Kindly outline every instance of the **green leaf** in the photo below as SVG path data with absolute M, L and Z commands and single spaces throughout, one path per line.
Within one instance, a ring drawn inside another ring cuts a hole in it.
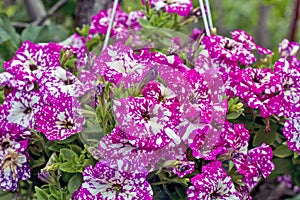
M 62 163 L 59 168 L 61 171 L 69 173 L 76 173 L 76 169 L 74 168 L 74 164 L 70 162 L 65 162 L 67 163 Z
M 36 196 L 38 200 L 48 200 L 49 196 L 47 193 L 48 192 L 46 192 L 42 189 L 36 186 L 35 187 L 35 196 Z
M 2 43 L 11 39 L 10 35 L 1 27 L 0 28 L 0 44 L 2 44 Z
M 270 145 L 275 141 L 276 137 L 276 130 L 273 129 L 272 128 L 270 133 L 266 133 L 264 128 L 261 128 L 257 133 L 256 131 L 253 141 L 252 145 L 256 147 L 262 145 L 264 143 L 268 144 L 269 145 Z
M 22 42 L 23 41 L 28 40 L 34 43 L 38 42 L 38 38 L 43 27 L 34 25 L 30 25 L 25 29 L 24 29 L 21 35 Z
M 0 194 L 1 200 L 9 200 L 13 199 L 13 194 L 10 192 L 5 192 L 1 190 L 0 189 Z
M 55 152 L 60 152 L 60 149 L 64 148 L 65 146 L 61 144 L 56 144 L 55 142 L 57 141 L 53 142 L 50 143 L 53 143 L 49 145 L 48 149 Z
M 74 175 L 69 181 L 67 186 L 68 188 L 68 190 L 71 194 L 78 189 L 79 189 L 80 186 L 83 181 L 82 179 L 82 175 L 78 173 Z
M 20 37 L 15 30 L 11 24 L 9 18 L 4 14 L 0 14 L 0 25 L 2 32 L 0 34 L 0 38 L 10 36 L 11 45 L 17 48 L 20 44 Z M 0 39 L 0 40 L 4 40 L 2 39 Z
M 55 185 L 50 185 L 49 188 L 51 195 L 57 199 L 59 199 L 61 195 L 61 193 Z
M 226 115 L 228 120 L 233 120 L 238 118 L 242 113 L 243 112 L 232 112 Z
M 77 134 L 73 135 L 65 139 L 60 141 L 56 141 L 56 143 L 61 144 L 68 144 L 73 142 L 77 139 L 77 135 L 75 135 Z
M 70 149 L 76 153 L 78 155 L 80 155 L 82 151 L 82 148 L 77 145 L 73 144 L 70 144 L 68 145 Z
M 290 156 L 294 154 L 293 151 L 290 150 L 287 146 L 288 145 L 282 144 L 277 148 L 273 151 L 273 153 L 274 155 L 280 158 L 284 158 Z
M 71 161 L 74 157 L 77 158 L 78 156 L 75 152 L 70 149 L 64 148 L 62 149 L 60 149 L 60 156 L 62 156 L 63 160 L 67 161 Z
M 289 174 L 293 169 L 293 165 L 291 159 L 287 158 L 275 158 L 271 161 L 275 164 L 275 168 L 273 172 L 271 173 L 280 174 Z
M 142 18 L 139 18 L 139 22 L 142 27 L 147 28 L 153 28 L 150 22 Z
M 45 159 L 43 156 L 41 157 L 40 158 L 36 160 L 32 159 L 30 159 L 30 164 L 31 168 L 35 168 L 43 165 L 44 163 L 45 165 Z

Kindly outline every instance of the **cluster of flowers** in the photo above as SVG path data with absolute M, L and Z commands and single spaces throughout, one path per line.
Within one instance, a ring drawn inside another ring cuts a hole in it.
M 110 11 L 100 11 L 92 20 L 88 38 L 83 38 L 75 34 L 68 43 L 34 44 L 28 41 L 24 42 L 12 59 L 4 63 L 5 72 L 0 75 L 0 84 L 4 89 L 5 99 L 0 108 L 0 144 L 0 189 L 16 191 L 19 180 L 27 180 L 30 176 L 29 157 L 27 151 L 28 141 L 34 130 L 42 132 L 48 140 L 62 140 L 81 131 L 85 121 L 78 98 L 90 92 L 94 93 L 101 77 L 117 87 L 123 87 L 128 90 L 134 88 L 135 93 L 124 98 L 116 99 L 112 102 L 114 115 L 118 125 L 106 136 L 98 142 L 99 161 L 94 167 L 88 166 L 83 173 L 83 183 L 79 190 L 75 191 L 72 198 L 77 200 L 90 199 L 153 199 L 153 191 L 146 179 L 148 174 L 158 169 L 168 170 L 180 178 L 187 177 L 196 170 L 194 159 L 204 160 L 200 173 L 190 178 L 187 191 L 188 199 L 251 199 L 250 192 L 257 184 L 261 177 L 267 178 L 275 167 L 271 160 L 273 155 L 271 147 L 265 144 L 248 150 L 250 134 L 243 124 L 232 124 L 226 118 L 228 103 L 224 96 L 238 97 L 252 109 L 259 109 L 262 117 L 266 118 L 274 115 L 288 117 L 283 131 L 290 149 L 300 152 L 300 105 L 299 100 L 300 62 L 296 56 L 300 45 L 283 39 L 280 45 L 280 58 L 275 64 L 274 68 L 255 68 L 251 66 L 256 60 L 253 50 L 263 55 L 273 54 L 271 51 L 255 44 L 253 38 L 242 30 L 232 31 L 232 39 L 217 35 L 205 36 L 202 41 L 203 50 L 199 55 L 192 70 L 186 66 L 178 55 L 168 55 L 158 52 L 153 52 L 148 48 L 134 50 L 120 42 L 110 45 L 98 56 L 94 55 L 92 65 L 87 68 L 83 67 L 92 64 L 86 56 L 85 42 L 98 34 L 106 34 Z M 142 12 L 123 13 L 118 7 L 117 18 L 113 28 L 113 36 L 121 38 L 128 28 L 139 31 L 138 17 L 144 17 Z M 175 1 L 170 5 L 164 1 L 154 0 L 149 3 L 159 9 L 163 8 L 168 12 L 185 16 L 193 8 L 190 0 Z M 228 172 L 234 167 L 242 177 L 242 184 L 236 184 Z M 64 62 L 72 56 L 76 57 L 75 70 L 67 67 Z M 192 153 L 193 160 L 186 156 L 189 149 Z

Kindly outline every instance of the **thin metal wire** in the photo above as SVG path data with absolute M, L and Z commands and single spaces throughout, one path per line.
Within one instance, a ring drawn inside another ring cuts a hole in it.
M 114 18 L 116 13 L 118 2 L 120 0 L 114 0 L 114 3 L 111 16 L 110 19 L 109 25 L 106 35 L 103 45 L 102 51 L 107 47 L 110 37 L 113 24 Z
M 208 20 L 210 29 L 214 28 L 213 27 L 212 17 L 211 12 L 209 1 L 210 0 L 205 0 L 205 4 L 208 16 Z
M 203 20 L 206 33 L 207 36 L 210 36 L 210 31 L 208 25 L 207 17 L 204 6 L 203 1 L 204 0 L 199 0 L 199 2 L 201 10 Z

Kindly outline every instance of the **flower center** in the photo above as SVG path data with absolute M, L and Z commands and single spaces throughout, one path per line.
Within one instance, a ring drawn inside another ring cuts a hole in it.
M 30 108 L 26 108 L 24 111 L 25 114 L 30 114 L 32 111 L 32 109 Z
M 12 150 L 11 149 L 8 153 L 3 159 L 1 165 L 2 163 L 2 168 L 3 172 L 6 168 L 9 168 L 11 172 L 12 170 L 13 177 L 15 180 L 17 173 L 17 167 L 18 165 L 17 160 L 19 157 L 19 155 L 15 152 Z
M 121 184 L 114 184 L 112 185 L 113 189 L 114 190 L 118 193 L 123 192 Z
M 143 119 L 146 121 L 148 121 L 150 118 L 150 113 L 148 112 L 146 112 L 142 114 Z
M 7 141 L 4 141 L 1 146 L 3 150 L 4 149 L 7 149 L 10 145 L 11 144 Z
M 74 79 L 66 79 L 68 80 L 64 80 L 63 83 L 66 85 L 71 85 L 75 82 Z
M 30 64 L 29 67 L 30 70 L 33 71 L 37 70 L 38 69 L 37 65 L 33 64 Z
M 72 122 L 68 121 L 67 121 L 63 124 L 64 126 L 64 128 L 68 129 L 72 129 L 74 125 Z

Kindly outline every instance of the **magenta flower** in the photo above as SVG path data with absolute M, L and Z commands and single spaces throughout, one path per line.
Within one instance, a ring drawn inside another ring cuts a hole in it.
M 65 95 L 75 97 L 79 97 L 83 95 L 89 90 L 91 89 L 91 85 L 89 84 L 83 84 L 76 76 L 60 67 L 59 67 L 46 74 L 43 75 L 43 79 L 40 82 L 40 90 L 42 95 L 45 102 L 51 102 L 54 100 L 56 101 L 61 95 Z
M 244 47 L 249 50 L 257 50 L 259 54 L 273 54 L 273 52 L 268 49 L 255 44 L 254 39 L 253 37 L 248 34 L 248 33 L 243 30 L 236 30 L 231 32 L 232 38 L 233 39 L 238 42 L 243 43 Z
M 287 139 L 287 144 L 290 149 L 294 151 L 298 151 L 300 154 L 300 117 L 292 119 L 290 119 L 285 122 L 283 132 L 284 135 Z
M 29 179 L 30 177 L 29 155 L 26 151 L 28 143 L 27 137 L 29 136 L 29 132 L 24 130 L 15 124 L 5 124 L 0 127 L 0 144 L 1 142 L 0 149 L 0 188 L 5 191 L 9 190 L 14 191 L 18 189 L 18 185 L 19 181 Z
M 82 184 L 80 189 L 76 192 L 77 196 L 76 199 L 79 200 L 95 199 L 100 200 L 137 200 L 141 199 L 146 200 L 153 200 L 153 193 L 150 184 L 146 180 L 146 174 L 134 171 L 132 172 L 124 172 L 107 165 L 103 162 L 98 162 L 93 169 L 90 165 L 84 170 L 83 175 L 83 179 L 84 183 Z
M 149 165 L 151 169 L 155 167 L 155 163 L 158 161 L 156 156 L 154 156 L 158 153 L 154 151 L 150 151 L 139 148 L 132 145 L 124 133 L 118 125 L 112 132 L 110 135 L 106 136 L 99 141 L 98 149 L 99 155 L 99 159 L 104 160 L 111 165 L 114 165 L 121 161 L 126 161 L 126 165 L 123 171 L 133 171 L 137 170 L 141 171 L 146 169 L 149 170 Z M 161 157 L 164 156 L 160 154 Z
M 34 84 L 30 83 L 26 82 L 28 81 L 23 81 L 16 79 L 15 75 L 12 74 L 7 72 L 2 72 L 4 73 L 0 73 L 0 85 L 3 87 L 7 87 L 18 90 L 24 90 L 22 89 L 29 91 L 33 89 L 34 88 Z
M 210 36 L 206 36 L 204 37 L 202 42 L 204 49 L 208 51 L 209 55 L 214 59 L 218 59 L 228 64 L 233 63 L 241 62 L 242 64 L 247 66 L 257 61 L 253 53 L 249 50 L 244 47 L 244 44 L 228 38 L 221 36 L 216 35 L 212 35 Z
M 291 42 L 286 39 L 283 39 L 279 45 L 279 54 L 281 58 L 286 58 L 289 62 L 291 64 L 295 66 L 300 66 L 300 61 L 297 57 L 298 51 L 299 53 L 300 45 L 300 44 L 296 42 Z
M 128 39 L 129 30 L 132 30 L 136 31 L 140 30 L 141 27 L 138 21 L 139 18 L 143 18 L 146 16 L 140 11 L 135 11 L 128 13 L 128 14 L 122 11 L 118 5 L 116 15 L 114 19 L 111 35 L 121 39 Z M 97 14 L 92 17 L 89 33 L 90 37 L 96 34 L 106 34 L 109 25 L 110 17 L 110 15 L 112 10 L 111 8 L 107 10 L 102 10 Z
M 40 112 L 36 114 L 35 118 L 36 122 L 37 130 L 41 131 L 47 138 L 49 140 L 62 140 L 68 137 L 81 131 L 83 125 L 85 121 L 81 113 L 80 106 L 77 100 L 71 97 L 67 97 L 61 96 L 58 101 L 50 105 L 47 105 L 42 108 Z
M 149 99 L 143 98 L 138 98 L 128 97 L 114 102 L 114 106 L 115 114 L 117 120 L 121 128 L 125 133 L 131 144 L 140 148 L 147 149 L 156 149 L 161 148 L 165 146 L 171 142 L 180 143 L 180 139 L 176 132 L 176 120 L 171 119 L 174 117 L 168 108 L 164 108 L 161 104 L 157 104 Z
M 189 15 L 189 14 L 193 8 L 192 1 L 190 0 L 173 0 L 169 1 L 159 0 L 149 0 L 150 4 L 154 6 L 156 10 L 159 10 L 163 8 L 166 12 L 172 13 L 176 13 L 181 16 L 185 16 Z
M 244 183 L 251 189 L 256 186 L 260 177 L 262 177 L 267 178 L 274 169 L 275 167 L 273 163 L 272 162 L 273 153 L 271 147 L 265 144 L 262 144 L 262 145 L 253 149 L 249 150 L 247 154 L 235 154 L 232 158 L 233 161 L 235 166 L 239 173 L 245 176 L 243 180 Z
M 235 81 L 231 83 L 231 87 L 235 96 L 237 96 L 245 100 L 251 108 L 259 108 L 263 117 L 268 117 L 272 114 L 277 114 L 279 111 L 280 104 L 282 96 L 280 95 L 282 91 L 282 85 L 280 81 L 280 77 L 276 74 L 269 68 L 260 68 L 262 69 L 254 68 L 248 68 L 232 74 L 232 80 Z
M 225 149 L 224 144 L 220 137 L 221 132 L 210 126 L 203 127 L 205 128 L 195 130 L 196 133 L 192 143 L 191 142 L 190 147 L 193 153 L 193 156 L 198 159 L 202 158 L 206 160 L 216 160 L 216 158 L 219 154 L 223 153 Z
M 279 47 L 279 51 L 280 57 L 284 58 L 288 58 L 287 59 L 296 55 L 298 52 L 300 48 L 300 44 L 296 42 L 290 42 L 289 40 L 285 39 L 284 39 L 280 42 Z
M 40 100 L 40 96 L 39 92 L 35 91 L 26 92 L 24 91 L 12 91 L 5 99 L 4 103 L 1 105 L 1 109 L 3 109 L 5 120 L 9 123 L 14 123 L 27 128 L 34 128 L 35 122 L 35 121 L 34 117 L 36 113 L 40 111 L 42 104 Z
M 10 73 L 15 75 L 18 80 L 33 82 L 40 78 L 40 72 L 44 71 L 58 67 L 60 64 L 59 59 L 61 46 L 54 43 L 50 43 L 43 45 L 34 44 L 28 41 L 25 41 L 16 53 L 16 54 L 11 60 L 4 63 L 4 68 Z
M 202 167 L 202 173 L 195 176 L 191 179 L 192 186 L 187 189 L 188 200 L 197 200 L 201 199 L 205 200 L 216 199 L 222 199 L 239 200 L 239 195 L 232 181 L 231 177 L 227 175 L 226 171 L 222 168 L 222 163 L 218 161 L 214 161 Z
M 224 147 L 228 148 L 227 149 L 227 153 L 233 154 L 238 153 L 242 153 L 247 154 L 248 142 L 250 138 L 250 134 L 248 130 L 245 128 L 244 124 L 232 124 L 228 122 L 226 124 L 225 122 L 221 136 L 222 140 L 224 140 Z
M 97 58 L 95 62 L 94 68 L 93 70 L 98 74 L 104 77 L 108 81 L 118 85 L 122 80 L 126 87 L 130 87 L 134 83 L 139 83 L 145 75 L 153 65 L 151 59 L 143 57 L 142 60 L 137 53 L 136 55 L 129 46 L 126 46 L 121 43 L 117 43 L 107 47 L 103 52 L 100 57 Z
M 283 97 L 281 98 L 281 102 L 279 107 L 280 111 L 279 115 L 283 115 L 287 117 L 292 117 L 290 118 L 299 117 L 300 115 L 300 96 L 299 98 L 300 90 L 300 68 L 293 65 L 283 58 L 281 58 L 275 63 L 274 68 L 274 73 L 280 77 L 280 80 L 283 86 Z

